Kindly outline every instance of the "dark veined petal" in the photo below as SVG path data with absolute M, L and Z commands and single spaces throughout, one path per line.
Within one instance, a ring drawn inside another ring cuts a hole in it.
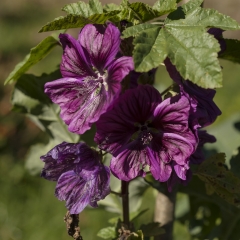
M 78 175 L 73 171 L 69 171 L 64 173 L 63 173 L 58 180 L 57 186 L 56 187 L 55 194 L 58 199 L 62 201 L 66 201 L 66 206 L 68 210 L 69 210 L 71 214 L 77 214 L 81 212 L 88 204 L 89 203 L 91 198 L 92 192 L 91 193 L 93 181 L 89 181 L 87 182 L 85 181 Z
M 78 174 L 74 171 L 69 171 L 62 174 L 59 179 L 56 187 L 55 194 L 58 199 L 66 202 L 66 206 L 71 214 L 79 214 L 89 203 L 93 207 L 97 207 L 97 201 L 105 198 L 110 192 L 109 181 L 110 183 L 110 173 L 109 168 L 101 165 L 95 166 L 98 167 L 98 171 L 89 172 L 89 175 L 86 179 L 86 172 L 83 171 Z
M 41 174 L 41 176 L 49 180 L 57 181 L 60 176 L 65 172 L 76 169 L 79 173 L 83 169 L 93 171 L 94 166 L 99 164 L 100 160 L 98 153 L 93 150 L 84 143 L 80 142 L 81 143 L 72 143 L 62 142 L 49 151 L 46 155 L 41 156 L 40 158 L 45 164 Z
M 112 158 L 110 168 L 112 173 L 119 179 L 125 181 L 129 181 L 139 176 L 143 177 L 147 174 L 144 172 L 144 168 L 149 162 L 148 157 L 145 150 L 141 149 L 141 146 L 137 143 L 135 142 L 131 144 L 117 156 Z
M 156 129 L 160 129 L 162 132 L 166 132 L 183 133 L 188 130 L 188 122 L 190 106 L 189 101 L 185 96 L 178 95 L 176 96 L 171 98 L 167 98 L 156 107 L 154 113 L 154 118 L 152 124 Z
M 91 59 L 92 65 L 96 67 L 100 73 L 104 70 L 115 57 L 118 52 L 120 48 L 120 42 L 121 42 L 119 29 L 115 26 L 113 24 L 109 23 L 106 28 L 102 25 L 97 25 L 87 24 L 81 31 L 78 38 L 78 42 L 85 48 L 89 55 Z
M 88 76 L 95 76 L 95 74 L 92 69 L 90 59 L 88 54 L 82 47 L 78 42 L 78 41 L 68 34 L 60 34 L 59 37 L 64 50 L 63 52 L 62 61 L 60 67 L 61 73 L 63 77 L 71 77 L 80 78 Z
M 114 95 L 109 94 L 105 89 L 104 85 L 94 80 L 88 80 L 88 81 L 71 78 L 65 78 L 57 80 L 45 84 L 45 92 L 51 99 L 55 103 L 60 105 L 61 111 L 60 115 L 64 122 L 69 125 L 68 129 L 72 132 L 82 134 L 91 127 L 92 123 L 96 122 L 99 118 L 101 114 L 105 112 L 116 96 L 117 98 L 117 93 Z
M 154 109 L 159 102 L 161 102 L 161 96 L 157 90 L 150 86 L 146 85 L 139 85 L 137 88 L 128 90 L 121 96 L 117 100 L 111 110 L 108 110 L 105 114 L 104 113 L 96 124 L 97 130 L 94 141 L 98 143 L 100 148 L 107 151 L 111 152 L 114 156 L 118 155 L 120 148 L 124 147 L 130 140 L 132 136 L 138 129 L 137 124 L 142 124 L 146 121 L 153 116 Z

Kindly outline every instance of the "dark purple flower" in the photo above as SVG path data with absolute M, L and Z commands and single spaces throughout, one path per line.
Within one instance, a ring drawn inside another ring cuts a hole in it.
M 110 190 L 109 184 L 110 178 L 110 172 L 108 167 L 104 166 L 101 162 L 101 158 L 99 154 L 84 143 L 78 143 L 76 144 L 64 142 L 56 146 L 40 159 L 45 163 L 41 176 L 49 180 L 57 181 L 57 184 L 55 194 L 58 199 L 66 201 L 66 206 L 71 214 L 79 214 L 88 204 L 93 207 L 97 207 L 97 201 L 105 198 L 109 194 Z
M 115 58 L 120 49 L 120 31 L 112 24 L 108 24 L 108 26 L 87 24 L 81 31 L 77 40 L 67 34 L 60 34 L 60 38 L 64 51 L 60 68 L 63 78 L 51 82 L 45 83 L 45 91 L 54 103 L 60 105 L 61 112 L 60 116 L 68 126 L 69 131 L 76 133 L 82 134 L 91 127 L 92 123 L 96 122 L 99 118 L 119 95 L 121 91 L 121 81 L 133 68 L 133 62 L 131 57 L 125 57 Z
M 97 128 L 95 139 L 101 149 L 110 152 L 113 156 L 110 167 L 113 174 L 122 180 L 128 181 L 138 176 L 145 176 L 144 169 L 146 165 L 150 166 L 150 170 L 156 180 L 163 182 L 168 180 L 172 172 L 173 163 L 175 163 L 174 168 L 176 168 L 180 178 L 186 178 L 178 170 L 177 164 L 181 166 L 187 164 L 187 160 L 191 154 L 195 151 L 195 147 L 197 143 L 196 137 L 189 128 L 188 121 L 190 105 L 188 99 L 184 96 L 178 95 L 172 98 L 169 98 L 163 101 L 159 92 L 150 85 L 139 85 L 137 88 L 128 90 L 120 97 L 111 110 L 102 115 L 96 124 Z
M 199 142 L 196 151 L 191 155 L 190 159 L 190 163 L 195 164 L 199 164 L 203 162 L 205 158 L 204 159 L 203 146 L 206 143 L 212 143 L 216 142 L 216 138 L 212 135 L 208 134 L 206 130 L 198 130 L 198 134 Z
M 168 181 L 167 182 L 168 191 L 171 192 L 175 186 L 176 186 L 180 184 L 184 185 L 185 187 L 188 184 L 191 179 L 192 175 L 192 173 L 190 169 L 188 168 L 190 167 L 185 168 L 184 166 L 180 166 L 179 168 L 183 168 L 182 169 L 184 173 L 184 178 L 186 179 L 183 179 L 179 178 L 177 173 L 175 172 L 177 171 L 172 171 L 172 173 Z M 188 166 L 187 164 L 186 166 Z
M 205 89 L 195 84 L 188 80 L 184 80 L 179 73 L 176 68 L 171 62 L 169 58 L 168 58 L 164 61 L 167 71 L 168 71 L 170 76 L 176 83 L 180 85 L 180 89 L 183 93 L 185 95 L 189 98 L 192 105 L 193 110 L 194 109 L 193 105 L 197 105 L 197 107 L 194 113 L 192 111 L 191 116 L 192 122 L 194 118 L 197 119 L 201 127 L 204 127 L 209 125 L 215 121 L 217 117 L 217 116 L 221 115 L 221 111 L 213 101 L 216 91 L 213 89 Z

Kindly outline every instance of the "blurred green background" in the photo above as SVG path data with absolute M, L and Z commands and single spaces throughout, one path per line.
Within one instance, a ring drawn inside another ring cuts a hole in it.
M 30 120 L 19 114 L 11 112 L 10 98 L 13 85 L 3 86 L 3 82 L 18 62 L 22 60 L 29 51 L 50 33 L 37 33 L 41 26 L 59 16 L 65 14 L 61 12 L 61 6 L 74 1 L 62 0 L 17 0 L 13 2 L 6 0 L 0 0 L 0 82 L 0 164 L 0 240 L 40 240 L 44 239 L 59 240 L 72 239 L 67 236 L 63 219 L 66 211 L 63 202 L 58 201 L 54 196 L 55 183 L 49 182 L 39 177 L 39 175 L 33 176 L 25 169 L 25 158 L 30 145 L 44 140 L 44 135 Z M 233 124 L 240 120 L 240 66 L 221 60 L 224 76 L 224 88 L 217 90 L 216 101 L 223 113 L 215 123 L 209 128 L 209 132 L 218 137 L 219 143 L 207 147 L 210 149 L 215 148 L 226 153 L 228 159 L 240 144 L 240 135 L 234 128 Z M 117 212 L 112 214 L 101 207 L 97 209 L 88 209 L 80 215 L 81 228 L 84 240 L 99 239 L 96 234 L 101 228 L 108 226 L 107 219 L 118 216 Z M 39 74 L 53 71 L 60 62 L 62 52 L 61 48 L 56 48 L 49 56 L 37 65 L 30 69 L 30 73 Z M 217 9 L 221 12 L 227 14 L 240 21 L 240 16 L 238 12 L 240 5 L 239 0 L 220 1 L 209 1 L 205 1 L 205 7 L 212 7 Z M 150 221 L 153 217 L 154 196 L 155 192 L 151 190 L 146 190 L 140 209 L 150 208 L 141 219 Z M 177 222 L 175 228 L 175 239 L 185 239 L 188 235 L 186 227 Z M 160 88 L 165 88 L 163 79 L 169 79 L 164 68 L 160 66 L 156 80 Z M 176 211 L 177 214 L 188 209 L 186 196 L 178 195 L 179 200 Z M 240 33 L 227 32 L 225 36 L 240 38 Z M 77 35 L 78 29 L 70 31 L 73 35 Z M 154 1 L 144 1 L 150 4 Z M 103 1 L 108 4 L 111 1 Z

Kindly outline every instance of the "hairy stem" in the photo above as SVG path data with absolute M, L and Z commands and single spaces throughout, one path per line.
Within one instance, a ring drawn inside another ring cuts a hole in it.
M 156 199 L 154 216 L 154 220 L 155 222 L 159 222 L 163 228 L 164 228 L 166 233 L 162 235 L 158 236 L 155 237 L 154 240 L 172 240 L 173 238 L 172 234 L 173 232 L 174 213 L 175 207 L 176 195 L 176 191 L 168 192 L 169 191 L 165 188 L 162 192 L 158 192 Z
M 123 181 L 121 181 L 121 190 L 122 200 L 123 216 L 123 222 L 129 229 L 129 195 L 128 188 L 129 182 Z

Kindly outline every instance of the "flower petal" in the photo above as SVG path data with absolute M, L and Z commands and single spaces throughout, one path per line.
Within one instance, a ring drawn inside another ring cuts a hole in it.
M 56 197 L 60 200 L 62 201 L 66 201 L 66 206 L 68 210 L 69 210 L 71 214 L 78 214 L 87 206 L 90 201 L 92 193 L 92 187 L 93 181 L 86 182 L 78 175 L 73 171 L 69 171 L 67 172 L 62 174 L 58 181 L 55 192 Z
M 102 25 L 97 25 L 87 24 L 81 31 L 78 38 L 78 42 L 86 49 L 90 56 L 92 64 L 101 72 L 107 67 L 110 62 L 114 59 L 120 48 L 120 42 L 121 42 L 119 29 L 115 26 L 113 24 L 109 23 L 105 29 Z
M 62 44 L 64 50 L 60 67 L 61 72 L 63 77 L 72 77 L 79 78 L 89 76 L 95 76 L 95 74 L 91 68 L 90 60 L 88 54 L 82 47 L 78 42 L 78 41 L 68 34 L 60 34 L 59 37 Z
M 97 152 L 92 149 L 82 142 L 76 144 L 72 143 L 62 142 L 49 151 L 46 155 L 41 156 L 40 158 L 45 164 L 41 174 L 41 176 L 49 180 L 57 181 L 61 174 L 70 170 L 76 169 L 78 173 L 81 172 L 83 168 L 85 171 L 89 171 L 93 172 L 94 166 L 100 164 L 100 157 Z
M 45 86 L 45 92 L 51 99 L 55 103 L 60 105 L 61 111 L 60 115 L 63 120 L 68 126 L 69 131 L 80 134 L 91 128 L 92 123 L 96 122 L 99 118 L 101 114 L 105 112 L 112 102 L 117 95 L 111 95 L 107 92 L 102 84 L 97 81 L 91 80 L 87 81 L 71 78 L 63 78 L 55 81 L 46 83 Z
M 98 143 L 100 148 L 107 151 L 111 152 L 114 156 L 118 155 L 120 148 L 129 142 L 134 132 L 138 131 L 138 126 L 137 128 L 136 123 L 143 123 L 153 116 L 153 112 L 155 107 L 161 100 L 161 96 L 157 90 L 150 86 L 146 85 L 139 85 L 137 88 L 128 90 L 121 96 L 117 100 L 111 110 L 102 115 L 96 124 L 97 130 L 94 141 Z

